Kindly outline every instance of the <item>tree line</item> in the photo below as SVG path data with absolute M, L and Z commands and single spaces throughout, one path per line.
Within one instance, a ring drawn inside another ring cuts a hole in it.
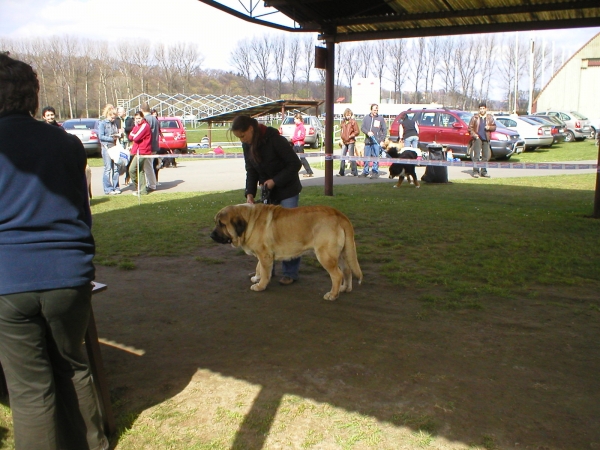
M 0 50 L 34 65 L 40 80 L 40 104 L 54 106 L 61 119 L 77 117 L 97 117 L 105 103 L 116 104 L 118 99 L 130 99 L 141 93 L 166 94 L 262 95 L 271 98 L 325 98 L 325 71 L 314 68 L 314 47 L 318 44 L 312 35 L 266 35 L 240 40 L 229 56 L 231 71 L 211 69 L 197 44 L 186 42 L 171 44 L 127 41 L 113 44 L 67 36 L 13 40 L 0 38 Z M 335 96 L 350 101 L 352 80 L 357 76 L 378 78 L 382 87 L 381 98 L 389 98 L 398 103 L 438 103 L 462 109 L 474 109 L 480 100 L 491 102 L 491 93 L 501 93 L 501 98 L 494 102 L 493 109 L 512 110 L 517 92 L 517 109 L 526 109 L 529 92 L 529 43 L 523 39 L 517 43 L 513 35 L 484 35 L 399 39 L 337 44 L 336 49 Z M 546 81 L 559 66 L 539 44 L 533 53 L 534 69 L 534 96 L 540 88 L 540 79 L 544 71 Z

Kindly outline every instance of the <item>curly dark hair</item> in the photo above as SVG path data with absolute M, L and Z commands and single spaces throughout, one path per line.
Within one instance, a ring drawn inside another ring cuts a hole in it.
M 6 115 L 12 113 L 27 113 L 33 116 L 37 113 L 39 105 L 38 92 L 39 94 L 39 81 L 35 72 L 32 67 L 24 62 L 14 59 L 4 53 L 0 53 L 0 115 Z

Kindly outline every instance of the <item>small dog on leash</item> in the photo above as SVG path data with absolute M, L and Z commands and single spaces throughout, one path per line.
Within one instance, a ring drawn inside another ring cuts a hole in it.
M 90 199 L 92 198 L 92 194 L 91 185 L 92 174 L 90 166 L 86 164 L 85 171 L 86 178 L 87 184 L 88 194 Z
M 400 163 L 393 163 L 390 167 L 389 176 L 390 180 L 397 176 L 399 181 L 393 186 L 398 189 L 402 184 L 405 178 L 409 180 L 409 183 L 412 181 L 416 188 L 421 187 L 417 177 L 415 169 L 416 165 L 414 164 Z M 400 154 L 396 147 L 388 147 L 386 151 L 391 158 L 410 159 L 416 160 L 418 156 L 416 151 L 408 149 L 404 149 Z

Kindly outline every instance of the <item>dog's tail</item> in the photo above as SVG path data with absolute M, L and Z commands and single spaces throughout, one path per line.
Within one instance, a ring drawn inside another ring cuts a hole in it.
M 358 262 L 357 255 L 356 246 L 354 238 L 354 230 L 351 223 L 348 218 L 344 224 L 345 240 L 343 251 L 343 254 L 345 262 L 352 272 L 354 276 L 358 279 L 358 283 L 361 284 L 362 283 L 363 275 L 360 267 Z

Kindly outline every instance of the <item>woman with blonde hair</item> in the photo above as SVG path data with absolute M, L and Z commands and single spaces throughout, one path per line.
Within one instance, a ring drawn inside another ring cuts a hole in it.
M 121 193 L 119 186 L 119 172 L 118 168 L 112 159 L 108 149 L 115 146 L 119 137 L 119 133 L 115 122 L 116 112 L 115 108 L 112 104 L 108 104 L 104 107 L 102 115 L 105 118 L 99 122 L 98 135 L 102 148 L 102 156 L 104 164 L 103 183 L 103 187 L 105 195 L 115 195 Z

